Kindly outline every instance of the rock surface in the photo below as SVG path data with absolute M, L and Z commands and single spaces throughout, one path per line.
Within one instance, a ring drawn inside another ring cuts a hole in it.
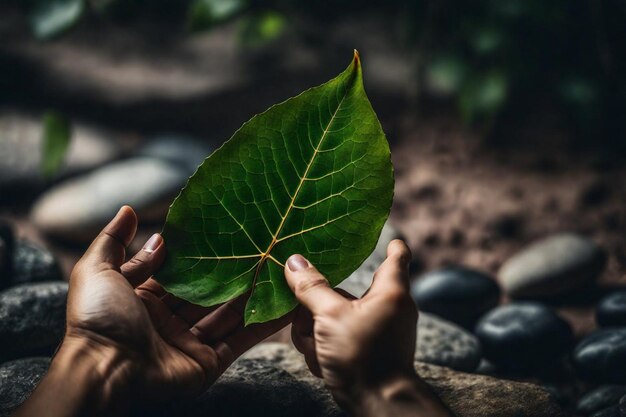
M 621 327 L 626 326 L 626 291 L 618 291 L 604 297 L 598 304 L 596 310 L 596 320 L 599 325 L 603 327 L 611 327 L 609 326 Z
M 136 157 L 105 166 L 87 175 L 70 179 L 45 192 L 33 207 L 32 218 L 36 226 L 49 235 L 65 240 L 81 242 L 91 241 L 116 213 L 122 205 L 130 205 L 135 209 L 141 221 L 162 221 L 172 200 L 186 182 L 191 173 L 189 169 L 185 169 L 165 161 L 144 157 Z
M 478 323 L 475 332 L 482 344 L 484 356 L 495 364 L 500 369 L 515 372 L 525 372 L 542 367 L 559 359 L 571 345 L 573 340 L 572 330 L 566 322 L 549 309 L 541 304 L 528 302 L 518 302 L 498 307 L 485 315 Z
M 573 364 L 578 374 L 585 379 L 598 382 L 607 383 L 623 384 L 626 383 L 626 328 L 618 329 L 606 329 L 600 330 L 583 339 L 576 347 L 573 354 Z
M 586 416 L 604 409 L 618 404 L 620 400 L 626 393 L 626 387 L 618 385 L 603 385 L 587 393 L 578 400 L 576 407 L 576 413 Z
M 477 368 L 482 356 L 481 345 L 475 336 L 454 324 L 429 313 L 420 313 L 417 330 L 416 360 L 441 366 L 445 366 L 459 371 L 472 372 Z
M 346 415 L 336 404 L 321 380 L 313 376 L 308 370 L 301 355 L 287 344 L 265 343 L 257 346 L 243 356 L 206 392 L 196 399 L 162 405 L 152 410 L 137 410 L 133 416 L 180 416 L 197 417 L 209 415 L 215 417 L 236 415 L 240 417 L 277 416 L 306 416 L 337 417 Z M 416 362 L 416 370 L 458 417 L 564 417 L 560 408 L 552 402 L 548 393 L 538 386 L 532 384 L 501 380 L 485 376 L 461 373 L 444 368 Z M 2 370 L 9 364 L 0 367 L 0 390 L 4 391 L 3 375 L 8 375 L 12 381 L 19 372 L 22 389 L 9 388 L 11 393 L 3 397 L 2 417 L 7 414 L 27 397 L 47 367 L 47 359 L 32 358 L 11 362 L 12 373 L 6 373 Z
M 509 259 L 501 268 L 499 272 L 500 283 L 504 291 L 513 298 L 548 298 L 580 289 L 593 282 L 605 266 L 606 256 L 603 250 L 593 242 L 579 235 L 565 233 L 552 236 L 531 245 Z
M 46 372 L 49 365 L 50 359 L 45 357 L 34 357 L 30 358 L 19 359 L 0 365 L 0 417 L 7 417 L 21 404 L 28 398 L 40 380 Z
M 461 373 L 442 367 L 416 362 L 416 369 L 421 376 L 453 411 L 457 417 L 534 417 L 563 416 L 561 409 L 551 401 L 547 392 L 535 385 L 495 379 L 490 377 Z M 284 370 L 297 380 L 309 385 L 316 395 L 315 402 L 320 402 L 317 409 L 322 411 L 316 415 L 325 416 L 341 415 L 331 397 L 324 387 L 322 381 L 311 375 L 307 368 L 301 355 L 288 345 L 272 343 L 267 343 L 256 346 L 237 362 L 257 360 L 255 367 L 262 363 L 264 367 L 270 366 Z M 299 415 L 307 411 L 299 407 L 292 415 Z M 233 396 L 234 400 L 241 402 L 242 396 Z M 284 401 L 284 397 L 277 392 L 278 400 Z M 266 397 L 267 401 L 271 401 L 273 397 Z M 254 382 L 254 376 L 247 377 Z
M 11 273 L 6 276 L 2 281 L 2 286 L 7 287 L 15 285 L 30 283 L 47 281 L 62 280 L 62 272 L 56 259 L 52 253 L 41 247 L 27 241 L 17 241 L 12 252 L 12 261 Z
M 498 304 L 500 293 L 500 289 L 492 277 L 474 270 L 462 267 L 448 267 L 426 273 L 413 282 L 411 288 L 411 293 L 420 310 L 432 313 L 465 327 L 472 327 L 478 318 Z
M 13 287 L 0 293 L 0 355 L 0 359 L 30 356 L 41 354 L 51 354 L 57 346 L 62 338 L 65 327 L 65 313 L 68 284 L 64 282 L 47 282 L 45 283 L 28 284 Z

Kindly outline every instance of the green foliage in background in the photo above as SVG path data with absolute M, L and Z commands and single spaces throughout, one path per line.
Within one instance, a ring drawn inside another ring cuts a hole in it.
M 357 53 L 349 67 L 336 78 L 273 107 L 251 119 L 201 165 L 171 206 L 162 234 L 168 243 L 168 258 L 156 278 L 169 292 L 193 303 L 205 306 L 221 304 L 250 291 L 245 311 L 245 324 L 265 322 L 285 315 L 298 304 L 286 283 L 283 270 L 287 257 L 300 252 L 319 268 L 332 285 L 337 285 L 358 267 L 373 250 L 391 207 L 394 183 L 388 143 L 364 90 L 360 62 Z
M 622 1 L 558 0 L 548 2 L 541 0 L 479 0 L 471 2 L 456 0 L 427 1 L 408 9 L 406 24 L 418 28 L 410 39 L 420 46 L 415 52 L 420 56 L 422 65 L 421 74 L 425 93 L 455 99 L 463 119 L 470 124 L 491 122 L 502 113 L 523 107 L 527 111 L 539 106 L 520 106 L 529 101 L 562 109 L 574 129 L 587 135 L 600 136 L 620 131 L 624 133 L 622 118 L 615 115 L 626 110 L 626 3 Z
M 191 33 L 208 31 L 223 23 L 237 22 L 242 47 L 260 47 L 281 37 L 289 26 L 291 35 L 312 39 L 310 28 L 320 27 L 321 34 L 330 23 L 359 13 L 385 20 L 389 28 L 413 55 L 413 60 L 418 63 L 415 76 L 419 80 L 423 97 L 442 97 L 455 103 L 463 120 L 470 125 L 497 125 L 499 120 L 549 108 L 563 114 L 568 128 L 590 141 L 598 137 L 616 137 L 626 143 L 626 125 L 623 121 L 626 104 L 626 2 L 621 0 L 477 0 L 470 2 L 459 0 L 390 0 L 386 2 L 338 0 L 331 3 L 288 0 L 184 0 L 180 2 L 129 0 L 102 0 L 86 3 L 82 0 L 32 0 L 32 20 L 34 33 L 40 38 L 49 38 L 65 31 L 88 13 L 116 17 L 160 15 L 169 22 L 180 21 Z
M 71 135 L 71 127 L 69 122 L 66 117 L 56 112 L 50 111 L 45 114 L 43 118 L 41 170 L 45 178 L 51 178 L 56 174 L 62 166 L 70 143 Z

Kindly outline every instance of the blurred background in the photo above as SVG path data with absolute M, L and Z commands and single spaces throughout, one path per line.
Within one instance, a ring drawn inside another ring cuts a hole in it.
M 142 225 L 135 249 L 161 227 L 169 204 L 198 164 L 232 134 L 245 121 L 272 105 L 333 77 L 348 65 L 355 47 L 362 56 L 366 89 L 390 142 L 396 174 L 396 191 L 390 222 L 407 241 L 414 253 L 413 275 L 455 264 L 501 278 L 504 263 L 533 242 L 573 232 L 604 254 L 602 265 L 561 291 L 567 293 L 591 282 L 593 289 L 568 299 L 558 291 L 552 305 L 580 338 L 596 328 L 595 302 L 626 282 L 626 2 L 618 0 L 529 0 L 349 1 L 319 2 L 230 0 L 152 1 L 130 0 L 4 0 L 0 10 L 0 216 L 3 220 L 0 265 L 5 270 L 2 287 L 33 280 L 66 279 L 76 259 L 122 203 L 137 209 Z M 585 256 L 566 245 L 556 255 L 567 268 Z M 515 285 L 504 284 L 503 301 L 515 298 Z

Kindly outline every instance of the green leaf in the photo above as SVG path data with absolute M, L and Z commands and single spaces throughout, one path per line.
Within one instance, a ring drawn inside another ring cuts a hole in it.
M 61 34 L 77 23 L 81 17 L 84 11 L 84 0 L 39 0 L 35 5 L 30 18 L 31 26 L 33 32 L 38 39 L 49 39 Z
M 170 207 L 163 233 L 168 249 L 168 256 L 156 279 L 171 293 L 190 302 L 205 306 L 221 304 L 250 291 L 245 311 L 245 324 L 268 321 L 286 314 L 298 304 L 285 282 L 283 268 L 287 258 L 294 253 L 301 253 L 317 266 L 333 286 L 338 284 L 357 268 L 374 248 L 391 206 L 394 180 L 388 143 L 364 90 L 360 62 L 355 50 L 355 58 L 349 67 L 336 78 L 273 107 L 254 117 L 240 128 L 232 138 L 205 160 Z
M 467 70 L 467 66 L 457 55 L 451 54 L 443 54 L 434 57 L 431 61 L 426 69 L 426 81 L 430 89 L 439 94 L 448 96 L 457 93 L 461 87 L 466 76 Z
M 70 141 L 71 135 L 71 128 L 68 120 L 63 116 L 55 112 L 48 112 L 44 115 L 43 122 L 42 155 L 41 168 L 43 175 L 47 178 L 53 177 L 61 167 L 65 158 Z
M 504 74 L 497 71 L 493 71 L 471 79 L 466 83 L 459 97 L 459 104 L 463 118 L 466 122 L 471 123 L 483 118 L 489 118 L 496 114 L 504 104 L 508 95 L 508 81 Z
M 194 32 L 211 29 L 214 25 L 228 20 L 232 18 L 242 11 L 247 5 L 246 0 L 194 0 L 190 6 L 188 13 L 188 22 L 189 30 Z
M 243 44 L 252 47 L 263 45 L 276 39 L 284 32 L 287 23 L 286 19 L 282 14 L 272 11 L 265 12 L 251 15 L 242 20 L 241 25 L 240 37 Z

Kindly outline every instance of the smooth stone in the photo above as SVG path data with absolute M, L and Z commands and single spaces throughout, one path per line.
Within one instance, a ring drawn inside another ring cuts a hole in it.
M 285 370 L 263 359 L 252 359 L 242 358 L 233 364 L 219 379 L 214 385 L 198 398 L 181 406 L 175 406 L 176 416 L 259 416 L 257 415 L 283 417 L 296 416 L 310 417 L 323 416 L 341 416 L 345 415 L 342 411 L 329 406 L 330 400 L 321 392 L 305 382 L 298 379 Z
M 9 113 L 0 115 L 0 130 L 2 137 L 0 144 L 0 189 L 12 188 L 19 192 L 21 187 L 34 187 L 38 188 L 50 181 L 43 176 L 41 169 L 42 153 L 42 127 L 41 120 L 18 114 Z M 73 121 L 72 136 L 64 161 L 63 165 L 55 177 L 61 177 L 92 169 L 116 158 L 120 155 L 119 147 L 115 141 L 103 132 Z
M 481 344 L 475 336 L 455 324 L 431 314 L 420 312 L 417 328 L 416 359 L 418 361 L 451 368 L 459 371 L 472 372 L 477 368 L 482 356 Z
M 591 415 L 591 417 L 623 417 L 622 413 L 621 413 L 618 405 L 613 405 L 615 406 L 612 406 L 597 412 Z
M 31 394 L 43 376 L 47 372 L 51 358 L 43 357 L 30 357 L 16 360 L 4 363 L 0 365 L 0 417 L 7 417 L 25 401 Z
M 488 275 L 468 268 L 458 266 L 444 268 L 426 273 L 413 282 L 411 288 L 411 293 L 420 310 L 432 313 L 465 327 L 472 327 L 478 318 L 497 305 L 500 297 L 500 290 L 495 280 Z
M 602 410 L 608 407 L 618 404 L 620 400 L 626 393 L 626 387 L 618 385 L 604 385 L 606 386 L 601 386 L 587 393 L 578 400 L 576 407 L 576 412 L 582 415 L 588 415 Z
M 37 245 L 27 241 L 17 241 L 12 256 L 12 265 L 11 272 L 2 283 L 3 287 L 7 287 L 15 285 L 38 282 L 62 280 L 62 272 L 57 260 L 51 252 Z
M 605 253 L 598 245 L 586 238 L 575 234 L 565 233 L 549 237 L 535 243 L 510 258 L 501 268 L 498 275 L 503 290 L 512 298 L 548 298 L 580 289 L 593 282 L 604 268 L 606 257 Z
M 214 147 L 208 143 L 190 137 L 173 134 L 164 134 L 155 137 L 136 152 L 137 156 L 149 157 L 166 161 L 175 164 L 180 165 L 190 172 L 193 173 L 204 160 L 211 154 Z
M 626 328 L 621 328 L 617 329 L 604 329 L 597 331 L 583 339 L 575 348 L 573 354 L 573 364 L 578 374 L 584 379 L 597 382 L 606 383 L 622 384 L 626 383 Z
M 63 336 L 65 328 L 65 315 L 68 286 L 67 282 L 47 282 L 16 286 L 0 292 L 0 341 L 0 358 L 5 359 L 43 354 L 51 354 L 58 345 Z
M 142 222 L 163 221 L 168 208 L 174 198 L 185 184 L 191 174 L 189 170 L 162 160 L 144 157 L 136 157 L 105 166 L 86 175 L 69 179 L 44 193 L 35 204 L 32 213 L 32 219 L 36 226 L 49 235 L 64 240 L 80 242 L 90 242 L 119 210 L 122 205 L 130 205 L 135 209 Z
M 554 362 L 560 358 L 572 344 L 573 336 L 570 326 L 550 309 L 538 303 L 526 302 L 519 302 L 498 307 L 488 313 L 478 322 L 475 332 L 481 343 L 485 357 L 492 362 L 500 369 L 515 372 L 525 373 Z
M 608 295 L 601 299 L 596 308 L 596 320 L 599 325 L 603 327 L 609 327 L 613 326 L 618 327 L 622 327 L 626 326 L 626 291 L 617 291 Z
M 537 385 L 497 379 L 487 376 L 463 373 L 439 366 L 416 362 L 415 367 L 417 372 L 451 410 L 458 417 L 559 417 L 565 415 L 558 405 L 553 402 L 547 392 Z M 321 411 L 318 416 L 329 416 L 346 415 L 337 406 L 322 381 L 311 374 L 306 366 L 302 355 L 289 345 L 278 343 L 261 343 L 245 354 L 239 361 L 257 360 L 252 368 L 277 368 L 285 371 L 298 381 L 309 385 L 315 394 L 314 401 L 319 404 L 314 408 Z M 256 389 L 264 391 L 252 376 L 240 376 L 238 378 L 251 386 L 245 390 L 243 384 L 235 388 L 241 394 L 232 393 L 227 397 L 229 401 L 242 402 L 242 398 L 248 399 L 248 392 Z M 267 409 L 273 410 L 285 401 L 292 402 L 279 392 L 266 395 L 265 400 Z M 208 410 L 199 408 L 194 416 L 210 415 L 214 417 L 233 414 L 214 414 Z M 292 416 L 306 414 L 307 410 L 300 406 L 291 413 L 279 414 Z M 222 403 L 221 409 L 229 410 L 228 403 Z M 280 377 L 285 375 L 277 372 L 271 377 Z M 240 372 L 248 372 L 249 367 L 242 367 Z M 232 404 L 233 408 L 242 407 L 237 404 Z M 259 414 L 242 414 L 254 416 Z M 304 404 L 310 404 L 309 400 Z
M 388 221 L 383 227 L 380 237 L 374 250 L 358 269 L 354 272 L 345 280 L 336 287 L 342 289 L 359 298 L 369 289 L 372 282 L 373 276 L 376 271 L 382 262 L 386 259 L 387 247 L 390 242 L 395 239 L 403 239 L 401 233 Z

